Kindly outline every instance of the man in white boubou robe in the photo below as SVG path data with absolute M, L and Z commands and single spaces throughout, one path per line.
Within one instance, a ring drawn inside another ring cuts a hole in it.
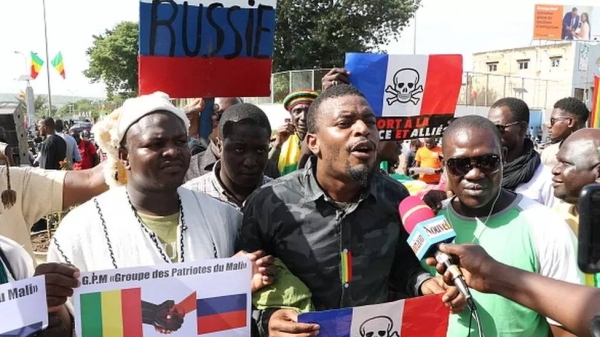
M 59 262 L 73 265 L 83 272 L 230 257 L 234 254 L 235 241 L 243 217 L 237 210 L 202 193 L 192 191 L 181 187 L 191 157 L 187 144 L 188 120 L 184 112 L 171 104 L 167 95 L 162 92 L 127 100 L 122 107 L 116 110 L 105 120 L 95 126 L 94 132 L 99 140 L 99 145 L 108 156 L 106 177 L 110 190 L 72 210 L 61 223 L 50 245 L 47 258 L 48 262 Z M 270 277 L 272 257 L 264 257 L 262 252 L 249 253 L 239 252 L 254 261 L 255 273 L 252 282 L 253 291 L 272 282 Z

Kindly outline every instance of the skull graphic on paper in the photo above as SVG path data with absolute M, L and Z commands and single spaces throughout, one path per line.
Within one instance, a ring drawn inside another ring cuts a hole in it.
M 386 316 L 376 316 L 369 319 L 362 323 L 359 330 L 360 332 L 360 337 L 398 337 L 398 333 L 393 329 L 393 323 L 392 319 Z
M 423 93 L 423 88 L 420 82 L 420 75 L 418 71 L 412 68 L 402 68 L 395 73 L 393 80 L 393 86 L 389 84 L 385 91 L 387 93 L 391 95 L 386 99 L 389 106 L 397 103 L 403 104 L 410 103 L 417 105 L 421 98 L 417 95 Z

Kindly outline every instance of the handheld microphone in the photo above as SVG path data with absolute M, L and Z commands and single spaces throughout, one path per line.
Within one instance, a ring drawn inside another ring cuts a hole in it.
M 470 307 L 472 306 L 473 300 L 462 274 L 457 266 L 448 255 L 439 251 L 437 247 L 441 243 L 449 243 L 453 241 L 456 236 L 453 228 L 443 215 L 435 216 L 434 212 L 417 196 L 409 196 L 401 202 L 398 209 L 406 231 L 410 234 L 407 242 L 419 260 L 423 260 L 429 257 L 434 257 L 438 263 L 443 263 L 451 274 L 454 283 L 464 297 Z

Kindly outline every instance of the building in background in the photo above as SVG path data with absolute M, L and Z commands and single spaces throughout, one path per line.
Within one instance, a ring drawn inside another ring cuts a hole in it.
M 481 52 L 473 54 L 473 71 L 465 73 L 463 87 L 459 104 L 481 106 L 489 106 L 497 99 L 503 97 L 517 97 L 526 101 L 531 108 L 547 110 L 551 108 L 556 101 L 564 97 L 573 96 L 585 101 L 589 99 L 593 88 L 593 81 L 594 67 L 598 67 L 595 60 L 600 59 L 600 44 L 579 42 L 553 42 L 548 44 L 518 48 Z

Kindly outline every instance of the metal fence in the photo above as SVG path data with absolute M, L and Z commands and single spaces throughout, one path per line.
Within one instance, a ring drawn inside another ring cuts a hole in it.
M 530 108 L 536 108 L 545 109 L 552 106 L 558 99 L 568 96 L 570 92 L 570 88 L 556 81 L 552 80 L 483 73 L 465 72 L 463 75 L 463 82 L 460 93 L 458 103 L 460 105 L 489 106 L 498 99 L 505 97 L 516 97 L 522 99 L 528 104 Z
M 503 97 L 517 97 L 523 99 L 532 108 L 540 108 L 544 109 L 552 106 L 558 99 L 568 96 L 571 89 L 557 81 L 495 74 L 468 72 L 464 72 L 462 84 L 458 101 L 458 105 L 490 106 L 496 100 Z M 288 93 L 302 89 L 310 89 L 320 92 L 322 88 L 321 80 L 330 69 L 307 69 L 274 73 L 271 77 L 271 95 L 267 97 L 244 97 L 244 101 L 253 104 L 268 104 L 281 103 Z M 173 103 L 182 108 L 193 99 L 174 99 Z M 110 102 L 105 105 L 106 111 L 111 111 L 120 106 L 122 102 Z
M 517 97 L 526 101 L 531 108 L 547 108 L 552 106 L 555 101 L 568 95 L 570 89 L 562 85 L 558 81 L 492 74 L 468 72 L 464 72 L 462 84 L 458 101 L 458 105 L 490 106 L 498 99 L 504 97 Z M 307 69 L 274 73 L 271 78 L 271 97 L 246 97 L 245 101 L 255 104 L 264 104 L 281 103 L 288 93 L 296 90 L 303 89 L 321 90 L 321 80 L 330 69 Z

